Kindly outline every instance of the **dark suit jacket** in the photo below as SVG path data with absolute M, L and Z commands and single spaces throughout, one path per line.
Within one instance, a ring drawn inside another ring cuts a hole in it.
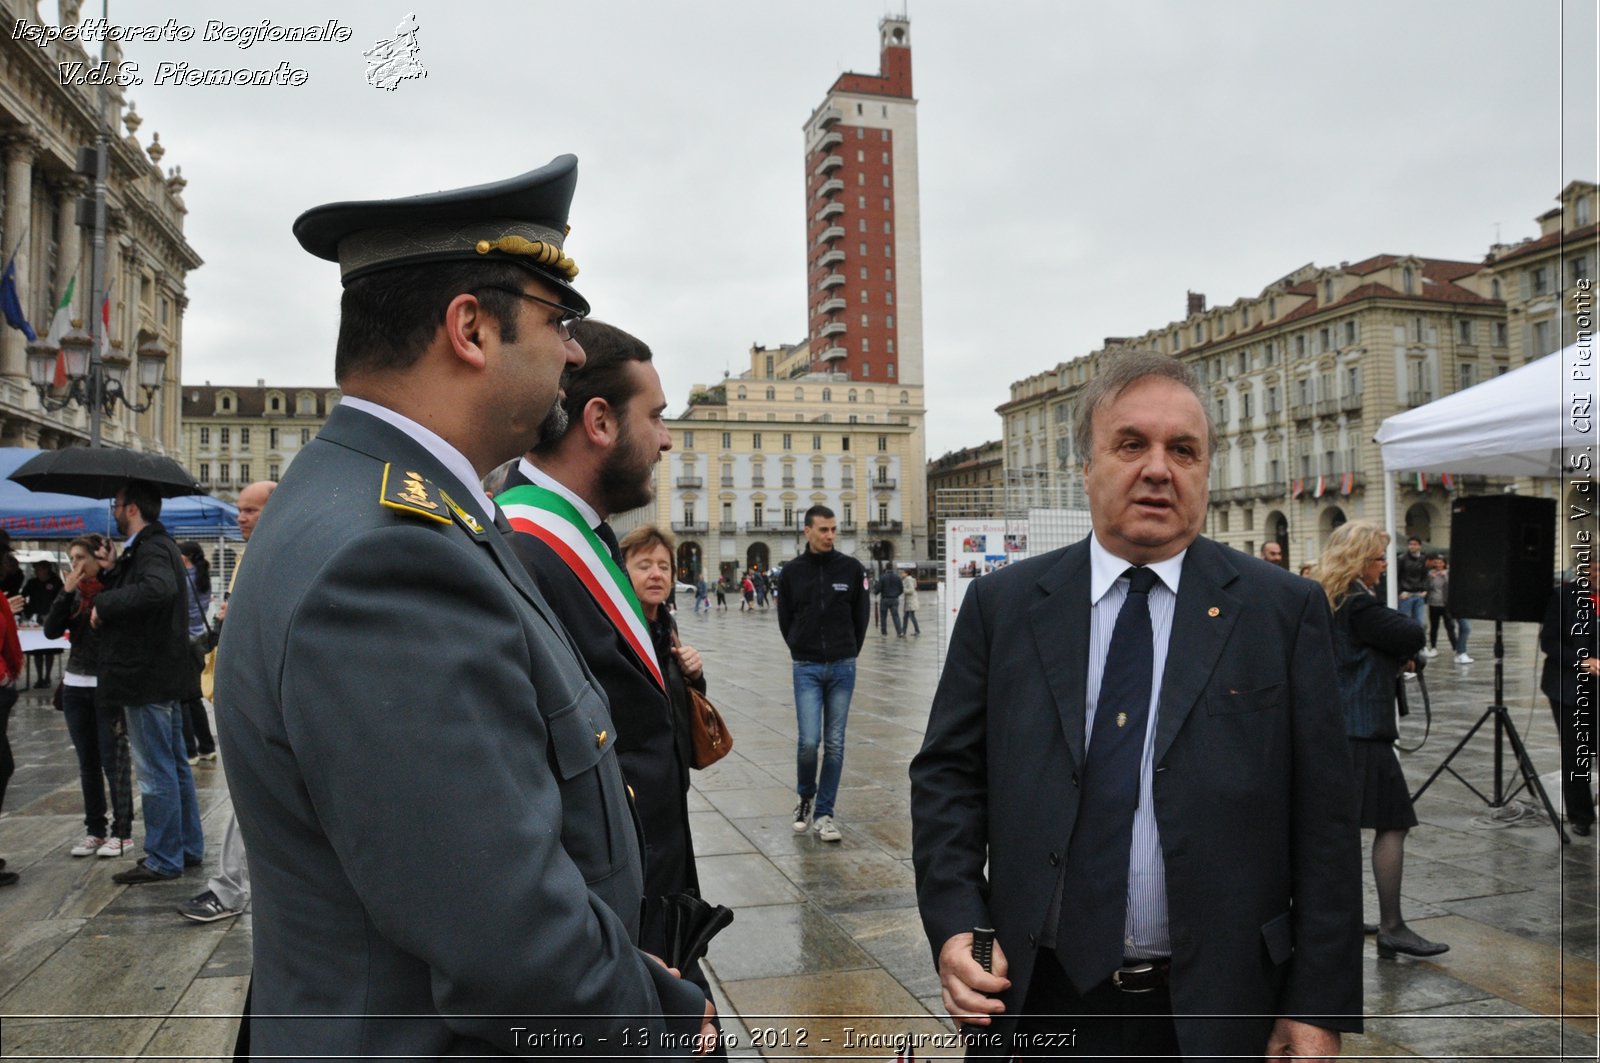
M 1328 605 L 1319 586 L 1201 537 L 1185 555 L 1156 723 L 1154 800 L 1166 871 L 1172 955 L 1171 994 L 1185 1056 L 1260 1055 L 1275 1016 L 1307 1018 L 1333 1029 L 1360 1029 L 1361 872 L 1352 775 L 1337 699 Z M 920 910 L 935 957 L 947 938 L 977 926 L 992 926 L 1011 966 L 1006 1015 L 991 1030 L 1008 1038 L 1027 994 L 1041 935 L 1078 809 L 1077 772 L 1083 768 L 1090 569 L 1088 540 L 985 576 L 971 585 L 958 617 L 921 752 L 911 766 L 914 856 Z M 1204 1014 L 1251 1015 L 1248 1019 L 1201 1019 Z
M 645 896 L 659 896 L 698 887 L 687 809 L 689 769 L 675 736 L 676 717 L 666 696 L 572 570 L 543 541 L 532 535 L 516 532 L 509 536 L 513 549 L 581 651 L 606 696 L 617 730 L 617 750 L 623 774 L 633 792 L 645 842 Z M 514 468 L 504 484 L 506 491 L 530 482 Z M 645 936 L 644 947 L 661 944 Z
M 1546 655 L 1541 676 L 1541 689 L 1552 702 L 1570 705 L 1579 704 L 1591 698 L 1595 687 L 1595 680 L 1580 668 L 1580 660 L 1597 652 L 1596 608 L 1590 592 L 1569 581 L 1560 584 L 1552 590 L 1540 632 L 1540 648 Z
M 472 498 L 458 499 L 479 528 L 439 507 L 444 523 L 379 504 L 386 463 L 392 463 L 391 493 L 403 472 L 414 472 L 454 495 L 456 481 L 426 450 L 391 425 L 341 406 L 291 467 L 254 535 L 231 600 L 217 676 L 219 729 L 232 796 L 250 856 L 254 912 L 253 1050 L 267 1055 L 443 1055 L 526 1051 L 526 1034 L 557 1029 L 585 1034 L 584 1047 L 563 1046 L 562 1053 L 629 1052 L 623 1028 L 690 1034 L 699 1029 L 704 996 L 634 948 L 643 876 L 615 748 L 604 697 L 539 594 Z M 667 1023 L 662 1012 L 693 1015 Z

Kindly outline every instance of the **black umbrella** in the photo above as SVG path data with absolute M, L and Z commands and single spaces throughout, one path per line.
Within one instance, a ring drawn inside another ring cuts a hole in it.
M 152 484 L 164 498 L 205 493 L 199 484 L 172 457 L 118 448 L 75 447 L 43 452 L 18 467 L 8 478 L 33 491 L 53 492 L 92 498 L 112 498 L 128 480 L 140 480 Z
M 669 966 L 683 970 L 705 956 L 711 939 L 734 920 L 734 913 L 725 906 L 709 904 L 690 891 L 648 898 L 642 904 L 640 941 L 664 942 L 667 955 L 662 957 Z

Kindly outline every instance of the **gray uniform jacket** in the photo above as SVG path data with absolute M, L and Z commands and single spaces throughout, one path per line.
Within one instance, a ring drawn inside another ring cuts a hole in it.
M 701 990 L 672 976 L 634 947 L 643 883 L 640 855 L 604 695 L 506 544 L 473 498 L 448 499 L 457 481 L 427 450 L 399 430 L 361 411 L 340 407 L 294 463 L 250 543 L 251 564 L 240 571 L 218 659 L 219 730 L 230 788 L 250 856 L 254 911 L 253 1051 L 282 1056 L 516 1054 L 687 1056 L 705 1004 Z

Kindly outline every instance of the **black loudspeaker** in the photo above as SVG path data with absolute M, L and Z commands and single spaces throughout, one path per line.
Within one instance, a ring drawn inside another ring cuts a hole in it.
M 1543 619 L 1554 575 L 1554 552 L 1556 504 L 1552 499 L 1502 494 L 1457 498 L 1452 505 L 1448 609 L 1456 617 L 1509 621 L 1539 622 Z

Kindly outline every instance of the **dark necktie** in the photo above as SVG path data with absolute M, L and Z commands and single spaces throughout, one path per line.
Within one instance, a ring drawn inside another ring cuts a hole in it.
M 1058 958 L 1075 989 L 1082 995 L 1100 983 L 1122 964 L 1132 826 L 1139 795 L 1140 768 L 1149 712 L 1153 669 L 1153 642 L 1148 594 L 1157 577 L 1151 569 L 1129 568 L 1131 586 L 1117 618 L 1105 661 L 1095 715 L 1081 779 L 1081 797 L 1064 873 L 1057 947 Z
M 497 504 L 494 508 L 494 527 L 503 535 L 512 535 L 513 529 L 501 508 Z
M 601 521 L 595 529 L 596 535 L 608 548 L 612 558 L 619 567 L 623 566 L 624 560 L 617 537 L 607 522 Z

